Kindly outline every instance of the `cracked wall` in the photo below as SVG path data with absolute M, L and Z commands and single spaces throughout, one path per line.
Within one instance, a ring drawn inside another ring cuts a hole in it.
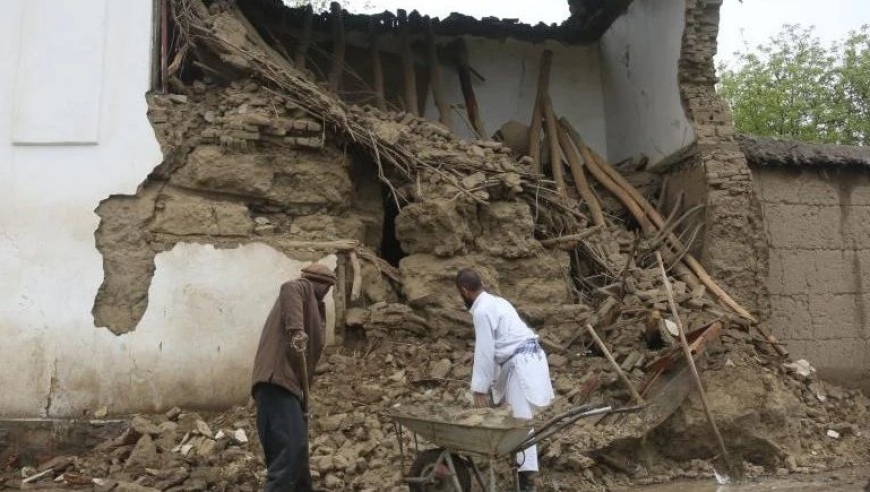
M 838 170 L 753 167 L 753 173 L 763 213 L 766 237 L 770 250 L 770 267 L 767 278 L 771 307 L 770 325 L 776 336 L 785 342 L 794 357 L 808 359 L 827 379 L 870 388 L 870 321 L 870 181 L 866 171 L 853 169 Z
M 373 170 L 363 159 L 356 159 L 325 142 L 321 126 L 279 98 L 268 95 L 251 81 L 241 81 L 222 88 L 196 82 L 190 96 L 149 96 L 149 115 L 166 158 L 140 187 L 135 196 L 115 195 L 101 202 L 95 213 L 102 219 L 95 235 L 97 247 L 103 256 L 105 276 L 93 306 L 94 322 L 118 334 L 133 330 L 146 312 L 155 256 L 181 242 L 211 244 L 224 248 L 261 242 L 299 261 L 311 261 L 323 256 L 293 246 L 300 241 L 355 240 L 375 248 L 381 241 L 383 214 L 381 191 Z

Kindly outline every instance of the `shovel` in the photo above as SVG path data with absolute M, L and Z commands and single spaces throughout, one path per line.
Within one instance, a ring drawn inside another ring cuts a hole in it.
M 309 418 L 310 394 L 309 387 L 309 381 L 307 359 L 306 350 L 299 350 L 299 352 L 302 362 L 301 376 L 303 393 L 302 409 L 305 420 L 308 422 Z

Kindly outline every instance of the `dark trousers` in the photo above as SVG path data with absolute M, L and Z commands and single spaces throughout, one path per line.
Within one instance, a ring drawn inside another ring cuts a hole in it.
M 255 387 L 254 395 L 257 405 L 257 425 L 259 437 L 265 454 L 265 462 L 268 470 L 265 492 L 310 492 L 312 487 L 309 463 L 309 449 L 307 424 L 305 420 L 300 399 L 284 388 L 271 384 L 260 384 Z

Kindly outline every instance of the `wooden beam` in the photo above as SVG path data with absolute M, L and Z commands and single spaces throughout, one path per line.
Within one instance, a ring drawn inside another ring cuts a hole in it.
M 543 113 L 543 100 L 548 91 L 553 52 L 550 50 L 545 50 L 542 54 L 539 67 L 538 84 L 529 135 L 529 154 L 533 161 L 533 173 L 543 175 L 543 169 L 541 151 L 541 141 Z
M 450 108 L 446 101 L 443 92 L 441 68 L 438 56 L 437 47 L 435 40 L 433 22 L 431 18 L 426 17 L 427 30 L 426 35 L 428 58 L 430 81 L 434 103 L 438 110 L 439 114 L 439 122 L 447 128 L 452 130 L 452 120 L 450 114 Z
M 564 175 L 564 167 L 559 144 L 559 131 L 551 100 L 548 92 L 545 96 L 543 105 L 547 139 L 549 143 L 551 170 L 558 194 L 567 198 L 567 193 Z
M 728 467 L 729 471 L 733 473 L 736 469 L 730 458 L 729 454 L 709 406 L 705 390 L 701 381 L 694 359 L 691 349 L 688 342 L 682 322 L 678 312 L 671 284 L 666 271 L 662 257 L 660 252 L 656 251 L 655 255 L 666 292 L 671 313 L 677 326 L 680 340 L 684 355 L 688 364 L 694 379 L 704 411 L 720 449 L 722 458 Z
M 373 87 L 375 94 L 377 108 L 385 112 L 387 109 L 384 86 L 384 81 L 380 49 L 380 35 L 379 31 L 380 27 L 376 22 L 374 17 L 370 17 L 369 22 L 369 37 L 371 49 L 373 80 Z
M 307 55 L 308 50 L 312 34 L 313 22 L 313 9 L 310 4 L 305 7 L 301 37 L 299 43 L 295 52 L 294 63 L 297 68 L 301 70 L 305 68 Z
M 629 391 L 634 400 L 640 405 L 644 405 L 644 400 L 630 380 L 616 361 L 602 340 L 595 331 L 591 324 L 586 324 L 585 328 L 605 357 L 614 369 Z
M 420 111 L 417 94 L 417 90 L 416 75 L 411 47 L 408 21 L 406 11 L 400 8 L 398 11 L 400 54 L 403 70 L 405 111 L 419 116 Z
M 464 97 L 467 114 L 473 130 L 479 139 L 483 140 L 487 139 L 487 135 L 474 92 L 471 79 L 472 71 L 469 62 L 468 52 L 464 40 L 460 39 L 457 43 L 457 51 L 458 71 L 461 89 Z
M 597 226 L 602 226 L 606 225 L 606 220 L 601 206 L 597 198 L 594 194 L 584 173 L 579 153 L 572 143 L 566 131 L 561 127 L 557 129 L 559 138 L 559 142 L 563 152 L 568 160 L 575 186 L 582 198 L 589 208 L 593 220 L 593 224 Z
M 337 1 L 330 4 L 331 12 L 331 18 L 333 34 L 333 50 L 332 65 L 329 76 L 329 87 L 332 92 L 337 94 L 341 88 L 342 77 L 344 69 L 344 63 L 346 48 L 345 33 L 343 19 L 343 10 L 341 6 Z

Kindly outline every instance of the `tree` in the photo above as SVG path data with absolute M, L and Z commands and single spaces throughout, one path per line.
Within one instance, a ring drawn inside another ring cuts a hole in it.
M 331 2 L 336 0 L 283 0 L 286 5 L 296 8 L 311 5 L 313 10 L 315 13 L 329 11 Z M 361 1 L 337 0 L 341 7 L 346 10 L 351 10 L 368 11 L 374 8 L 373 4 L 369 0 Z
M 719 92 L 731 107 L 737 129 L 744 133 L 819 142 L 862 145 L 870 140 L 870 48 L 870 28 L 866 26 L 850 34 L 845 41 L 824 47 L 812 27 L 807 28 L 796 25 L 786 25 L 781 32 L 766 44 L 738 53 L 735 67 L 721 66 Z

